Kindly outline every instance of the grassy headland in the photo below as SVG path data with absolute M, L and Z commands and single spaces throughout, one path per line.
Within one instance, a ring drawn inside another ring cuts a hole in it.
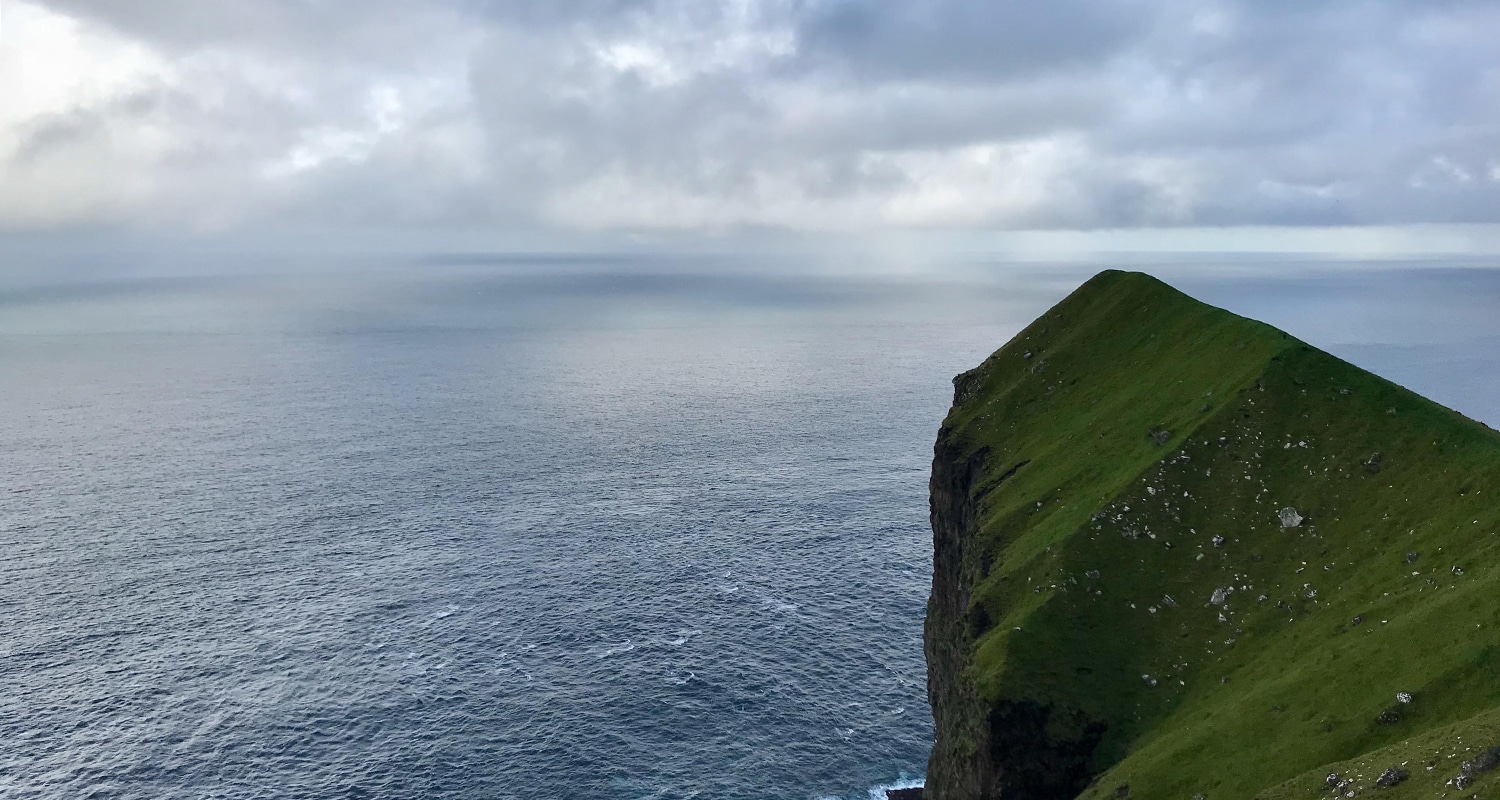
M 1083 747 L 1091 785 L 1010 787 L 1012 796 L 1081 791 L 1081 797 L 1191 798 L 1202 793 L 1210 800 L 1334 796 L 1327 775 L 1340 773 L 1338 796 L 1369 791 L 1385 769 L 1405 765 L 1407 780 L 1381 793 L 1399 798 L 1500 790 L 1500 771 L 1476 773 L 1462 793 L 1450 784 L 1466 761 L 1500 735 L 1500 434 L 1267 326 L 1202 304 L 1145 275 L 1110 271 L 1091 280 L 955 384 L 957 397 L 940 436 L 939 460 L 982 463 L 968 490 L 973 522 L 963 534 L 963 621 L 929 620 L 929 632 L 969 655 L 962 675 L 933 676 L 969 686 L 984 724 L 940 725 L 933 775 L 992 768 L 974 787 L 1005 787 L 1023 745 L 1007 739 L 1005 718 L 1019 707 L 1044 709 L 1043 738 Z M 930 785 L 930 797 L 989 792 Z

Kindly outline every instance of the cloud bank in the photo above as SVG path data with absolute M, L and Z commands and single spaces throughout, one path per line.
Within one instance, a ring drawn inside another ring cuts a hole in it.
M 947 0 L 890 4 L 873 0 L 454 0 L 311 3 L 295 0 L 0 0 L 0 231 L 112 227 L 208 231 L 259 227 L 633 231 L 948 229 L 1078 229 L 1188 226 L 1373 225 L 1492 222 L 1500 218 L 1500 48 L 1500 3 L 1474 0 L 1238 0 L 1189 4 L 1150 0 L 1057 0 L 1047 3 Z

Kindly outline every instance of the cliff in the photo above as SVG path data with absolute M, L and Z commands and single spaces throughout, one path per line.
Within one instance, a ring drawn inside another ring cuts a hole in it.
M 973 370 L 955 378 L 955 400 L 938 436 L 931 480 L 934 574 L 926 631 L 930 699 L 937 729 L 925 796 L 931 798 L 1153 798 L 1225 800 L 1327 796 L 1454 797 L 1498 791 L 1500 733 L 1500 437 L 1487 428 L 1258 322 L 1204 305 L 1145 275 L 1110 271 L 1096 276 Z

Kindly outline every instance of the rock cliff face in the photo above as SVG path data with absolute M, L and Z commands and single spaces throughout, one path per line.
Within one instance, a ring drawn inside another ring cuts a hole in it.
M 1500 736 L 1500 505 L 1500 436 L 1481 426 L 1266 326 L 1196 302 L 1148 276 L 1110 271 L 1091 280 L 974 370 L 954 378 L 955 402 L 938 436 L 931 480 L 934 575 L 925 636 L 936 737 L 925 795 L 938 800 L 1092 798 L 1279 798 L 1377 791 L 1417 797 L 1500 782 L 1473 765 Z M 1410 774 L 1394 788 L 1379 788 L 1381 776 L 1398 767 Z

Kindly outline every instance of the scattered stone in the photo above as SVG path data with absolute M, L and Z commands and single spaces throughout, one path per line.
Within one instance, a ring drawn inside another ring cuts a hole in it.
M 1121 799 L 1129 797 L 1130 792 L 1130 788 L 1128 783 L 1122 784 L 1115 789 L 1114 796 Z
M 1403 704 L 1407 704 L 1411 703 L 1413 698 L 1411 694 L 1403 691 L 1404 692 L 1398 692 L 1396 696 L 1397 701 Z
M 1215 548 L 1222 547 L 1224 541 L 1224 537 L 1216 535 L 1212 538 L 1212 542 Z
M 1407 552 L 1405 557 L 1406 563 L 1410 564 L 1418 562 L 1419 557 L 1419 553 L 1414 551 L 1410 552 Z
M 1032 366 L 1030 372 L 1033 374 L 1040 374 L 1046 370 L 1050 363 L 1046 359 L 1042 359 Z
M 1026 351 L 1023 355 L 1023 359 L 1029 360 L 1034 357 L 1034 353 L 1030 351 Z
M 1228 595 L 1233 592 L 1233 587 L 1222 587 L 1214 590 L 1209 601 L 1211 605 L 1222 605 L 1226 602 Z
M 1351 627 L 1357 627 L 1363 624 L 1363 620 L 1362 616 L 1355 616 L 1351 621 Z
M 1100 578 L 1100 570 L 1090 570 L 1085 573 L 1087 578 L 1092 580 L 1096 580 Z
M 1383 772 L 1376 780 L 1376 785 L 1385 788 L 1393 787 L 1401 783 L 1407 779 L 1408 775 L 1407 771 L 1399 767 L 1391 767 Z
M 1368 459 L 1361 463 L 1365 471 L 1371 474 L 1378 474 L 1381 470 L 1383 459 L 1382 453 L 1376 452 Z
M 1377 724 L 1386 725 L 1393 725 L 1400 722 L 1401 716 L 1392 709 L 1386 709 L 1379 714 L 1376 719 Z
M 1342 780 L 1340 773 L 1332 772 L 1325 777 L 1325 787 L 1332 789 L 1338 787 Z
M 1177 608 L 1177 603 L 1173 597 L 1169 595 L 1164 595 L 1162 602 L 1166 607 L 1173 608 Z
M 924 790 L 921 786 L 916 788 L 892 789 L 886 791 L 887 800 L 923 800 L 924 796 Z
M 1171 431 L 1163 428 L 1152 428 L 1149 434 L 1151 438 L 1159 444 L 1166 444 L 1171 438 Z
M 1460 790 L 1466 789 L 1473 783 L 1473 776 L 1465 773 L 1460 773 L 1454 780 L 1453 782 L 1456 788 Z
M 1305 519 L 1295 508 L 1287 507 L 1278 512 L 1278 517 L 1283 529 L 1291 529 L 1299 527 Z
M 1342 396 L 1349 396 L 1352 392 L 1347 388 L 1340 388 L 1338 393 Z
M 1192 800 L 1207 800 L 1206 794 L 1200 793 L 1193 796 Z
M 1452 569 L 1453 574 L 1456 576 L 1460 576 L 1464 574 L 1463 569 L 1459 566 L 1455 565 Z
M 1148 674 L 1143 674 L 1142 677 L 1143 681 L 1150 687 L 1156 687 L 1158 684 L 1158 680 L 1150 675 Z

